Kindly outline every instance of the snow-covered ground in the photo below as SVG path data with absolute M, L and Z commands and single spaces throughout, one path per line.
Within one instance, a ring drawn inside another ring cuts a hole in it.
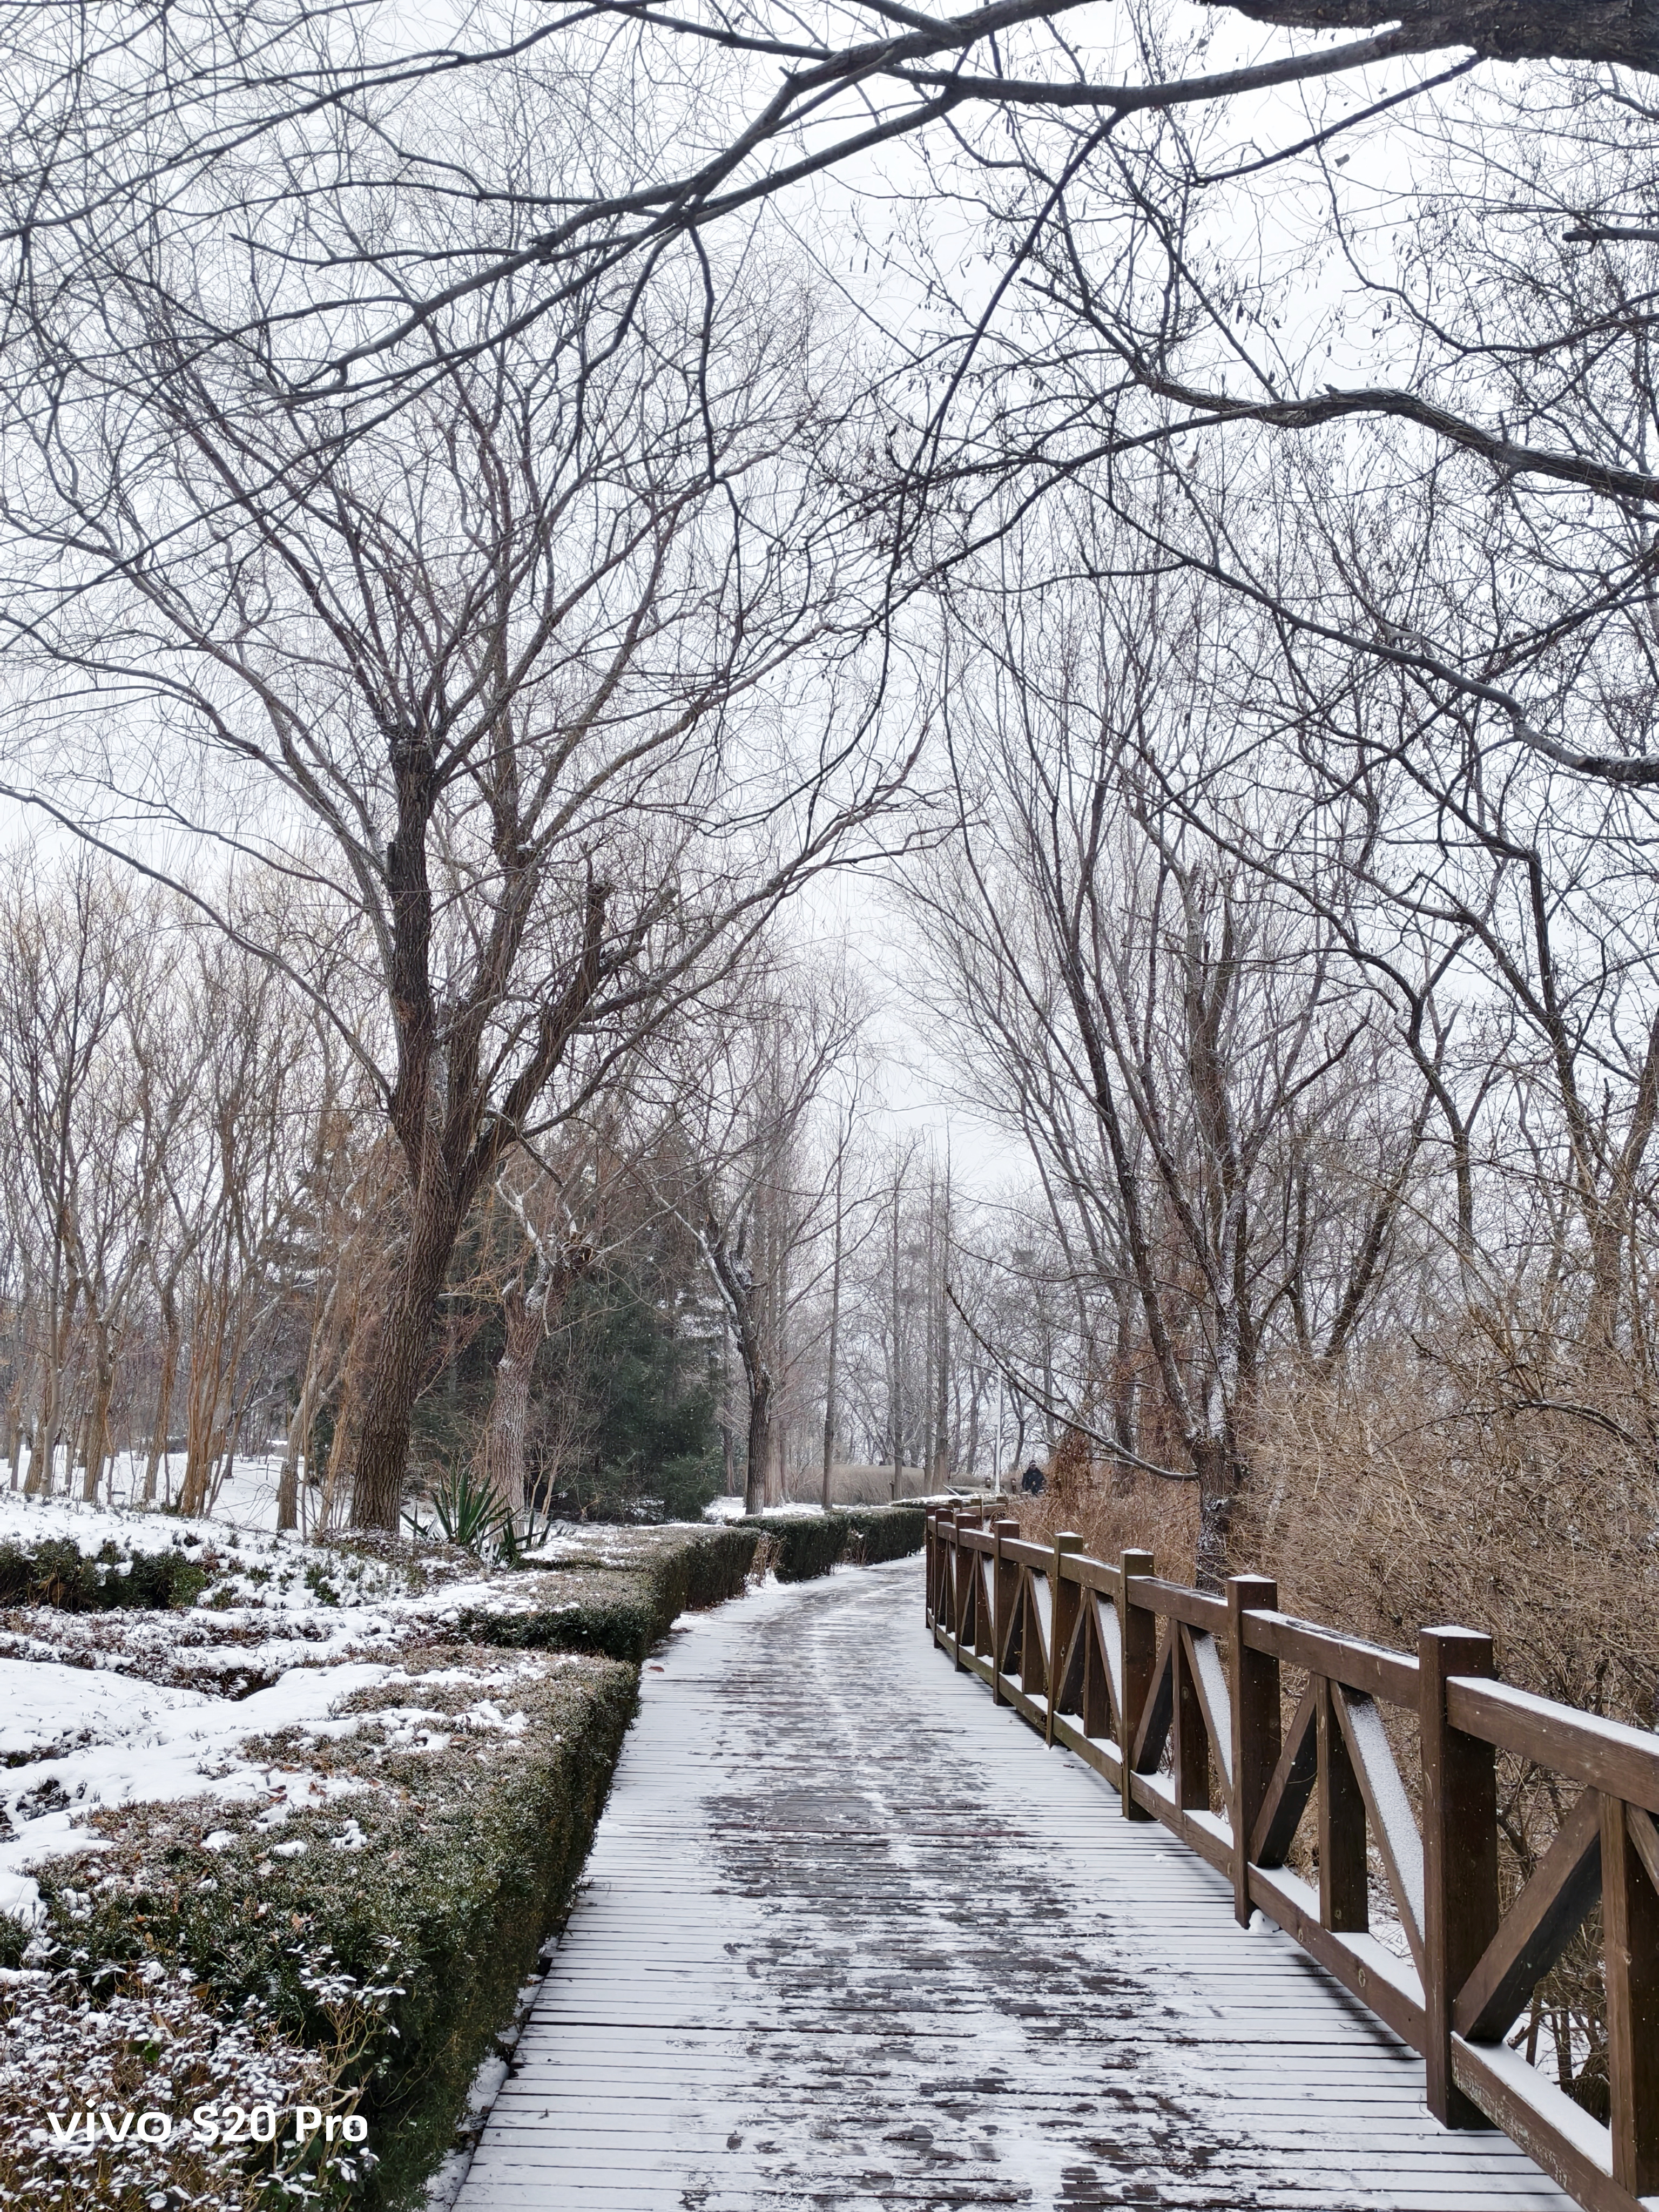
M 0 1491 L 0 1541 L 31 1549 L 44 1540 L 68 1538 L 88 1559 L 110 1547 L 118 1562 L 173 1549 L 206 1572 L 207 1585 L 185 1610 L 15 1608 L 0 1614 L 0 1912 L 32 1923 L 40 1895 L 28 1869 L 44 1858 L 99 1846 L 88 1819 L 98 1808 L 195 1798 L 268 1802 L 273 1824 L 295 1803 L 317 1803 L 330 1788 L 319 1777 L 277 1771 L 242 1752 L 244 1743 L 301 1724 L 313 1735 L 357 1725 L 340 1711 L 357 1692 L 395 1674 L 399 1645 L 442 1640 L 466 1610 L 514 1611 L 549 1605 L 549 1577 L 532 1571 L 492 1576 L 465 1555 L 444 1549 L 386 1559 L 278 1533 L 259 1516 L 260 1491 L 250 1477 L 246 1521 L 233 1521 L 222 1498 L 210 1521 Z M 560 1528 L 536 1549 L 528 1566 L 640 1565 L 672 1531 Z
M 216 1492 L 211 1507 L 214 1522 L 241 1530 L 275 1530 L 282 1460 L 281 1446 L 264 1453 L 238 1455 Z M 95 1510 L 131 1509 L 140 1515 L 161 1516 L 163 1527 L 178 1525 L 159 1513 L 179 1492 L 185 1470 L 185 1454 L 179 1452 L 167 1455 L 158 1469 L 156 1504 L 146 1510 L 143 1499 L 148 1462 L 144 1454 L 117 1454 L 110 1466 Z M 69 1468 L 64 1450 L 58 1450 L 54 1470 L 57 1497 L 42 1504 L 78 1504 L 84 1469 Z M 301 1484 L 300 1496 L 302 1516 L 315 1512 L 319 1491 Z M 0 1461 L 1 1479 L 15 1485 L 16 1472 Z

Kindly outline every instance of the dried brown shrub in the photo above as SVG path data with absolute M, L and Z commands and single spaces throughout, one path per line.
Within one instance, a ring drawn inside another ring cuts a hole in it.
M 1050 1461 L 1046 1491 L 1036 1497 L 1018 1496 L 1006 1502 L 1006 1512 L 1020 1522 L 1022 1534 L 1046 1543 L 1065 1530 L 1081 1534 L 1087 1554 L 1114 1564 L 1126 1548 L 1152 1551 L 1160 1576 L 1189 1584 L 1194 1581 L 1199 1501 L 1196 1483 L 1176 1482 L 1111 1468 L 1093 1455 L 1088 1439 L 1078 1429 L 1067 1429 Z
M 1232 1552 L 1238 1565 L 1277 1576 L 1287 1608 L 1411 1650 L 1420 1626 L 1451 1622 L 1490 1632 L 1504 1677 L 1534 1692 L 1649 1728 L 1659 1720 L 1659 1469 L 1595 1421 L 1559 1411 L 1505 1407 L 1482 1378 L 1396 1351 L 1336 1375 L 1312 1369 L 1285 1372 L 1259 1398 L 1255 1415 L 1255 1478 L 1235 1516 Z
M 1371 1355 L 1340 1373 L 1310 1366 L 1282 1370 L 1260 1395 L 1255 1409 L 1253 1481 L 1235 1516 L 1231 1549 L 1237 1564 L 1276 1576 L 1285 1609 L 1410 1651 L 1423 1626 L 1449 1622 L 1490 1632 L 1503 1677 L 1538 1694 L 1649 1729 L 1659 1723 L 1659 1471 L 1629 1426 L 1640 1379 L 1612 1372 L 1558 1378 L 1547 1391 L 1516 1389 L 1513 1368 L 1472 1335 L 1425 1353 L 1401 1347 Z M 1553 2045 L 1558 2080 L 1587 2109 L 1606 2118 L 1607 2069 L 1598 1916 L 1593 1916 L 1540 1988 L 1522 2030 L 1528 2053 Z M 1537 1864 L 1577 1793 L 1547 1771 L 1507 1756 L 1499 1762 L 1500 1873 L 1506 1905 Z M 1403 1778 L 1414 1779 L 1406 1729 L 1397 1729 Z

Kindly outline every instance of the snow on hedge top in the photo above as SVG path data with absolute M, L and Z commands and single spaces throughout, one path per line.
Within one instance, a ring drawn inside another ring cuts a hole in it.
M 91 1809 L 138 1802 L 170 1802 L 202 1796 L 267 1802 L 274 1809 L 331 1792 L 333 1785 L 315 1775 L 289 1776 L 240 1755 L 242 1742 L 285 1728 L 325 1722 L 354 1694 L 382 1683 L 396 1670 L 389 1665 L 351 1664 L 292 1669 L 271 1687 L 238 1702 L 77 1668 L 0 1659 L 0 1709 L 8 1714 L 5 1742 L 27 1755 L 27 1763 L 8 1765 L 0 1784 L 7 1832 L 0 1845 L 0 1911 L 32 1919 L 40 1892 L 24 1868 L 45 1856 L 96 1847 L 99 1839 L 83 1823 Z

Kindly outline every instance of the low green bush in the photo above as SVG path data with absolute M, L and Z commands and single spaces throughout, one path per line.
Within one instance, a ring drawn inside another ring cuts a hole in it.
M 926 1542 L 926 1509 L 921 1505 L 902 1504 L 872 1508 L 837 1509 L 839 1514 L 861 1542 L 863 1564 L 873 1565 L 921 1552 Z
M 137 1554 L 124 1562 L 112 1543 L 106 1542 L 95 1558 L 82 1553 L 70 1537 L 62 1535 L 25 1545 L 10 1539 L 0 1544 L 0 1606 L 46 1606 L 66 1611 L 90 1611 L 125 1607 L 163 1609 L 190 1605 L 208 1581 L 208 1572 L 177 1549 Z
M 726 1526 L 700 1532 L 694 1539 L 665 1546 L 647 1571 L 651 1578 L 658 1635 L 662 1635 L 683 1611 L 705 1609 L 741 1594 L 753 1564 L 761 1534 L 753 1525 Z
M 871 1565 L 914 1553 L 924 1547 L 926 1533 L 925 1508 L 900 1504 L 871 1508 L 836 1508 L 827 1514 L 778 1516 L 764 1521 L 765 1532 L 779 1547 L 775 1571 L 781 1582 L 798 1582 L 824 1575 L 844 1559 Z
M 827 1575 L 843 1556 L 848 1532 L 844 1517 L 833 1514 L 780 1516 L 765 1522 L 766 1533 L 776 1546 L 775 1571 L 781 1583 L 794 1583 Z
M 637 1664 L 684 1611 L 706 1608 L 742 1593 L 761 1535 L 753 1523 L 686 1534 L 637 1549 L 638 1565 L 618 1566 L 577 1560 L 555 1570 L 530 1569 L 501 1586 L 502 1596 L 488 1607 L 470 1605 L 458 1613 L 454 1630 L 462 1639 L 512 1648 L 589 1652 Z

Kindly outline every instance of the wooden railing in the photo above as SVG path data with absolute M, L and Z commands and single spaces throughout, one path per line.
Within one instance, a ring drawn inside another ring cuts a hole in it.
M 1126 1818 L 1158 1820 L 1229 1879 L 1241 1924 L 1259 1907 L 1425 2057 L 1428 2106 L 1447 2127 L 1498 2126 L 1590 2212 L 1656 2212 L 1659 2189 L 1659 1737 L 1531 1696 L 1497 1681 L 1490 1637 L 1459 1627 L 1424 1629 L 1415 1658 L 1283 1614 L 1273 1581 L 1241 1575 L 1218 1597 L 1156 1577 L 1152 1554 L 1128 1551 L 1115 1566 L 1084 1556 L 1079 1536 L 1023 1541 L 1016 1521 L 937 1508 L 928 1514 L 926 1605 L 935 1642 L 1045 1735 L 1088 1762 L 1119 1790 Z M 1602 2127 L 1504 2041 L 1534 1989 L 1599 1899 L 1602 1907 L 1611 2126 Z M 1501 1749 L 1581 1786 L 1552 1846 L 1505 1912 L 1500 1910 L 1496 1758 Z M 1369 1934 L 1368 1838 L 1376 1845 L 1410 1954 L 1402 1960 Z M 1382 1707 L 1401 1708 L 1419 1724 L 1420 1828 L 1382 1723 Z M 1285 1856 L 1311 1802 L 1317 1830 L 1317 1888 L 1287 1869 Z M 1282 1668 L 1306 1675 L 1288 1722 L 1281 1698 Z

